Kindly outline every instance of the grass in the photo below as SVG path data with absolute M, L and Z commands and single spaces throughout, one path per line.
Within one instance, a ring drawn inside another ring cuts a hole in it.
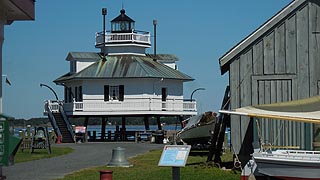
M 129 163 L 134 166 L 128 168 L 120 167 L 109 167 L 103 166 L 97 167 L 81 170 L 72 174 L 68 175 L 60 180 L 95 180 L 100 178 L 100 170 L 113 170 L 113 179 L 120 180 L 125 180 L 129 179 L 142 180 L 148 179 L 157 180 L 168 179 L 172 179 L 172 167 L 158 167 L 158 163 L 162 152 L 161 150 L 154 150 L 136 157 L 129 159 Z M 209 164 L 204 163 L 206 160 L 207 156 L 193 156 L 189 155 L 186 167 L 180 167 L 180 178 L 184 180 L 192 180 L 197 179 L 206 180 L 217 179 L 232 180 L 236 180 L 240 179 L 240 172 L 231 170 L 221 170 Z M 232 161 L 232 156 L 230 152 L 226 155 L 222 156 L 223 162 Z
M 46 158 L 50 158 L 52 157 L 64 155 L 70 153 L 74 151 L 72 148 L 66 147 L 52 147 L 52 153 L 50 154 L 49 155 L 47 149 L 35 149 L 33 153 L 30 153 L 30 151 L 26 149 L 24 152 L 21 152 L 20 148 L 15 156 L 14 161 L 15 163 L 31 161 Z

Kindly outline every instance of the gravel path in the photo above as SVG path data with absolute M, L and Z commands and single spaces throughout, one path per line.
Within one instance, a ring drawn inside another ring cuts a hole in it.
M 47 159 L 43 159 L 29 162 L 22 163 L 18 163 L 12 166 L 7 167 L 3 167 L 3 175 L 7 177 L 6 180 L 49 180 L 63 177 L 67 174 L 86 168 L 105 165 L 111 160 L 112 154 L 112 150 L 117 147 L 125 148 L 125 153 L 127 158 L 129 158 L 149 151 L 153 149 L 162 149 L 164 145 L 160 144 L 138 143 L 121 142 L 113 143 L 91 143 L 73 144 L 59 144 L 54 146 L 67 146 L 76 150 L 72 153 L 57 157 Z

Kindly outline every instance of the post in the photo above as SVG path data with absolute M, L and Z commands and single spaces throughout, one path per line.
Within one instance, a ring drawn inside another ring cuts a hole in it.
M 112 175 L 113 171 L 111 170 L 101 170 L 100 173 L 100 180 L 112 180 L 113 179 Z
M 160 120 L 160 116 L 156 116 L 157 122 L 158 130 L 162 130 L 161 121 Z
M 144 116 L 144 121 L 145 129 L 146 131 L 150 130 L 149 121 L 149 117 L 148 116 Z
M 190 100 L 192 103 L 193 99 L 192 100 L 193 96 L 193 95 L 196 91 L 201 90 L 205 90 L 205 88 L 198 88 L 194 90 L 191 94 Z
M 105 134 L 106 122 L 106 118 L 104 117 L 102 117 L 101 133 L 101 141 L 103 141 L 104 143 L 105 139 Z
M 157 20 L 153 20 L 154 30 L 154 59 L 152 60 L 156 61 L 156 32 Z
M 45 86 L 46 87 L 50 90 L 51 90 L 55 97 L 57 101 L 59 101 L 58 98 L 57 93 L 49 86 L 44 84 L 40 84 L 40 88 L 41 87 Z
M 5 20 L 2 20 L 1 15 L 0 18 L 0 73 L 2 76 L 2 48 L 4 40 L 4 28 Z M 1 87 L 0 88 L 0 113 L 2 113 L 2 108 L 3 110 L 2 105 L 2 77 L 0 80 Z
M 180 167 L 172 167 L 172 180 L 180 180 Z
M 122 116 L 122 121 L 121 136 L 121 140 L 124 141 L 126 140 L 126 120 L 125 116 Z
M 103 55 L 103 60 L 106 60 L 106 56 L 105 58 L 106 55 L 105 50 L 105 41 L 106 29 L 105 25 L 106 27 L 106 20 L 107 10 L 106 8 L 102 8 L 103 22 L 103 50 L 102 48 L 103 52 L 102 51 Z

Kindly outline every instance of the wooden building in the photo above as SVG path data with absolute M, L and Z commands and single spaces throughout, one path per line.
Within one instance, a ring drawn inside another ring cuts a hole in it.
M 319 94 L 320 86 L 320 1 L 312 0 L 296 0 L 293 1 L 252 33 L 224 54 L 219 60 L 221 70 L 221 74 L 229 73 L 229 77 L 231 100 L 231 109 L 252 105 L 282 102 L 310 97 Z M 285 121 L 260 119 L 260 126 L 264 142 L 277 145 L 300 146 L 301 149 L 313 149 L 313 143 L 316 131 L 320 127 L 310 124 Z M 257 129 L 255 124 L 246 117 L 231 115 L 231 141 L 236 153 L 247 155 L 252 152 L 252 141 L 257 140 Z
M 35 5 L 34 0 L 26 0 L 22 1 L 18 0 L 1 0 L 0 3 L 0 73 L 2 76 L 2 47 L 4 40 L 4 26 L 6 25 L 10 25 L 15 21 L 19 21 L 34 20 L 35 18 Z M 0 80 L 0 113 L 2 113 L 2 77 Z

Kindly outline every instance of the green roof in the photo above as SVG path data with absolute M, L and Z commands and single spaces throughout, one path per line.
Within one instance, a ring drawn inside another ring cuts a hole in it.
M 93 60 L 97 60 L 101 59 L 101 57 L 98 53 L 92 52 L 69 52 L 68 56 L 67 56 L 66 60 Z
M 113 56 L 107 56 L 105 61 L 101 59 L 79 72 L 73 74 L 69 73 L 62 76 L 54 81 L 55 83 L 59 83 L 75 79 L 100 79 L 123 78 L 155 78 L 174 79 L 186 81 L 191 81 L 195 79 L 177 70 L 171 68 L 163 64 L 153 60 L 152 58 L 147 56 L 129 55 L 115 55 Z

